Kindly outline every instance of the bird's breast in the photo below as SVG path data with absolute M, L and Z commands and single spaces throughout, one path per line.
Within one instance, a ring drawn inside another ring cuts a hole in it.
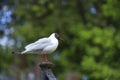
M 48 46 L 43 50 L 48 54 L 54 52 L 58 46 L 58 41 L 56 40 L 57 41 L 53 40 L 55 41 L 51 43 L 52 44 Z

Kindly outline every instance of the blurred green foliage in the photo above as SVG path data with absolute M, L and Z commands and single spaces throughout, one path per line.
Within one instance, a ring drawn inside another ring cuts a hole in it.
M 56 32 L 60 34 L 65 40 L 65 42 L 60 42 L 60 44 L 57 50 L 51 57 L 54 63 L 55 63 L 55 67 L 54 71 L 59 79 L 60 80 L 65 80 L 65 73 L 72 70 L 79 71 L 79 74 L 83 75 L 87 75 L 90 80 L 118 80 L 120 77 L 120 51 L 119 53 L 120 47 L 120 21 L 119 23 L 120 17 L 119 13 L 120 11 L 120 1 L 118 0 L 65 0 L 18 0 L 15 4 L 16 7 L 14 12 L 17 19 L 14 25 L 17 25 L 13 28 L 15 28 L 15 31 L 12 35 L 16 37 L 17 36 L 23 37 L 24 41 L 21 46 L 24 46 L 40 38 L 45 36 L 49 36 L 51 33 Z M 6 64 L 2 63 L 1 66 L 4 70 L 6 68 L 5 65 L 10 65 L 10 63 L 7 57 L 5 58 L 4 58 Z M 58 60 L 53 58 L 55 54 L 59 54 Z M 30 63 L 31 56 L 29 56 L 26 62 Z M 11 55 L 7 54 L 9 57 L 11 57 Z M 2 56 L 0 56 L 1 60 Z

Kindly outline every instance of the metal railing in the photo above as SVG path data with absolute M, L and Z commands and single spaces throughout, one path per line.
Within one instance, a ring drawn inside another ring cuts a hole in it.
M 50 62 L 41 62 L 39 66 L 40 66 L 41 72 L 41 80 L 57 80 L 53 73 L 51 67 L 52 69 L 53 64 Z

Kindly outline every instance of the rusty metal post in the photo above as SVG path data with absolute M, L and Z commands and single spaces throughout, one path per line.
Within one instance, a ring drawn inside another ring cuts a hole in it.
M 39 66 L 40 66 L 41 72 L 41 79 L 39 80 L 57 80 L 53 73 L 51 67 L 52 69 L 53 65 L 51 62 L 41 62 Z

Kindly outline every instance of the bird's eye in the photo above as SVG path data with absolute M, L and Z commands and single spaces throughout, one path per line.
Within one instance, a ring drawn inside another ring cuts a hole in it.
M 55 37 L 58 38 L 59 38 L 59 36 L 56 32 L 55 34 Z

